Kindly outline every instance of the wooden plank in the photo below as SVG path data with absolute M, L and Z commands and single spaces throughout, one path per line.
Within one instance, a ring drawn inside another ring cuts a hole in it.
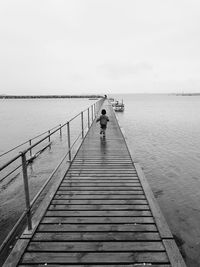
M 115 253 L 111 252 L 104 252 L 98 253 L 88 252 L 86 253 L 82 252 L 78 253 L 54 252 L 46 252 L 42 253 L 32 252 L 28 252 L 23 256 L 22 263 L 31 263 L 66 263 L 70 264 L 77 263 L 100 263 L 98 262 L 105 263 L 131 263 L 131 264 L 139 262 L 143 263 L 144 262 L 150 262 L 167 263 L 168 259 L 165 252 L 119 252 Z
M 110 173 L 103 173 L 105 172 L 100 173 L 82 172 L 80 173 L 74 173 L 70 175 L 70 173 L 65 177 L 82 177 L 80 176 L 86 177 L 84 176 L 91 177 L 109 177 L 110 180 L 110 177 L 139 177 L 135 174 L 127 173 L 119 174 L 121 173 L 114 173 L 116 174 Z
M 105 193 L 99 194 L 98 193 L 94 194 L 90 193 L 92 194 L 79 194 L 79 192 L 72 193 L 72 192 L 58 191 L 54 199 L 61 199 L 59 198 L 66 199 L 103 199 L 146 199 L 143 193 L 143 191 L 140 192 L 142 193 L 138 193 L 136 190 L 133 195 L 132 191 L 131 194 L 109 194 Z
M 109 267 L 107 266 L 112 267 L 133 267 L 133 264 L 128 263 L 126 264 L 127 263 L 120 264 L 116 263 L 118 264 L 100 264 L 102 265 L 96 264 L 89 264 L 88 267 Z M 146 265 L 148 267 L 171 267 L 171 265 L 162 263 L 160 264 L 156 264 L 158 263 L 154 264 L 152 262 L 150 266 L 147 262 Z M 36 265 L 34 264 L 29 263 L 28 265 L 24 264 L 22 265 L 18 265 L 18 267 L 31 267 L 31 266 L 35 267 Z M 138 267 L 145 266 L 142 262 L 142 266 L 141 263 L 134 263 L 134 267 Z M 60 267 L 64 265 L 55 264 L 57 265 L 52 264 L 49 266 L 54 267 Z M 74 267 L 82 267 L 86 265 L 73 264 Z M 41 265 L 43 266 L 45 265 L 43 264 Z M 68 266 L 70 265 L 66 265 L 64 266 Z M 39 265 L 37 265 L 37 266 L 41 266 Z
M 46 216 L 48 216 L 53 217 L 51 216 L 60 217 L 58 216 L 62 217 L 66 216 L 67 217 L 84 217 L 86 216 L 99 217 L 105 216 L 103 217 L 125 216 L 151 216 L 151 213 L 152 212 L 144 210 L 146 211 L 137 210 L 133 211 L 132 210 L 128 211 L 123 211 L 125 210 L 119 211 L 115 210 L 99 211 L 72 211 L 68 210 L 62 211 L 53 211 L 49 210 L 46 212 Z
M 100 191 L 119 191 L 142 191 L 142 187 L 140 186 L 122 186 L 124 187 L 116 186 L 83 186 L 65 186 L 63 184 L 59 187 L 59 191 L 69 191 L 67 190 L 74 191 Z
M 139 178 L 136 176 L 127 177 L 125 176 L 115 177 L 115 176 L 103 177 L 97 177 L 97 178 L 93 176 L 87 177 L 89 176 L 84 176 L 78 177 L 80 176 L 75 176 L 69 175 L 71 176 L 66 176 L 63 182 L 68 182 L 72 181 L 76 182 L 81 181 L 99 182 L 97 181 L 102 182 L 139 182 Z
M 93 205 L 97 204 L 106 205 L 110 205 L 114 204 L 121 205 L 127 204 L 132 205 L 145 205 L 147 204 L 147 200 L 141 200 L 129 199 L 123 200 L 125 199 L 119 200 L 111 200 L 113 199 L 103 200 L 102 199 L 98 200 L 91 199 L 89 200 L 85 200 L 67 199 L 57 199 L 59 200 L 54 199 L 51 203 L 52 205 L 61 204 L 68 205 L 66 204 L 77 205 L 84 205 L 93 204 Z
M 60 224 L 40 224 L 38 229 L 37 232 L 88 232 L 97 232 L 95 233 L 102 232 L 152 232 L 157 232 L 157 227 L 153 224 L 103 224 L 94 224 L 96 225 L 88 224 L 75 224 L 71 225 L 67 224 L 63 224 L 59 223 Z
M 90 166 L 92 165 L 85 166 L 81 165 L 82 166 L 73 167 L 70 169 L 70 173 L 83 172 L 87 172 L 96 173 L 94 172 L 100 173 L 104 172 L 107 173 L 119 173 L 123 174 L 124 173 L 129 173 L 136 174 L 136 172 L 137 171 L 133 170 L 131 166 L 119 166 L 119 164 L 116 164 L 116 166 L 113 165 L 105 166 L 106 167 L 99 165 Z
M 87 159 L 81 158 L 83 159 L 76 159 L 75 162 L 74 160 L 72 164 L 74 165 L 82 163 L 84 164 L 87 163 L 102 163 L 102 162 L 106 164 L 119 162 L 122 163 L 127 163 L 132 164 L 132 162 L 130 158 L 125 159 L 121 158 L 122 159 L 118 158 L 120 159 L 111 158 L 99 160 L 100 159 Z
M 3 267 L 15 267 L 17 263 L 20 259 L 23 254 L 25 249 L 27 246 L 29 242 L 29 239 L 19 239 L 15 245 L 7 259 L 3 265 Z
M 132 164 L 132 162 L 130 158 L 128 159 L 124 159 L 120 158 L 122 159 L 106 159 L 102 160 L 96 159 L 97 160 L 93 159 L 89 160 L 85 159 L 79 160 L 76 159 L 72 164 L 71 166 L 83 164 L 89 164 L 93 165 L 96 164 L 100 164 L 101 161 L 101 164 L 110 164 L 111 163 L 115 164 L 117 163 L 122 164 L 120 163 L 125 164 L 123 163 L 128 164 L 126 163 L 131 164 Z
M 84 157 L 86 154 L 86 152 L 89 157 L 97 156 L 97 157 L 99 156 L 99 152 L 101 152 L 102 157 L 112 156 L 116 156 L 114 155 L 119 154 L 119 148 L 120 150 L 120 155 L 117 155 L 116 158 L 118 157 L 119 158 L 124 156 L 128 156 L 128 154 L 125 146 L 123 143 L 123 146 L 118 146 L 118 143 L 116 142 L 113 143 L 115 144 L 110 143 L 110 148 L 106 150 L 106 156 L 101 149 L 101 145 L 99 142 L 98 147 L 95 148 L 95 142 L 91 142 L 93 141 L 90 139 L 89 143 L 92 147 L 92 149 L 89 148 L 88 144 L 84 146 L 84 143 L 82 146 L 79 152 L 80 155 Z
M 132 241 L 124 242 L 113 241 L 107 242 L 95 242 L 97 241 L 90 242 L 92 241 L 84 242 L 85 241 L 79 242 L 66 242 L 68 241 L 60 242 L 50 242 L 46 241 L 48 242 L 31 242 L 29 246 L 28 247 L 27 251 L 31 252 L 32 251 L 46 251 L 51 252 L 49 251 L 56 252 L 54 251 L 63 252 L 79 252 L 84 251 L 88 252 L 97 251 L 95 252 L 102 251 L 124 251 L 128 252 L 137 251 L 163 251 L 165 250 L 163 245 L 162 242 L 158 241 L 150 242 L 152 241 L 146 242 L 142 241 L 140 242 L 136 242 Z
M 85 157 L 85 158 L 83 157 L 79 159 L 75 159 L 74 163 L 82 163 L 99 162 L 107 163 L 112 162 L 116 163 L 117 162 L 122 163 L 120 162 L 124 163 L 123 162 L 127 163 L 128 161 L 128 163 L 132 162 L 129 155 L 129 157 L 124 157 L 124 156 L 120 158 L 117 158 L 113 156 L 106 156 L 102 157 L 98 157 L 90 158 Z M 100 151 L 99 153 L 101 153 Z M 134 169 L 134 166 L 133 167 Z
M 92 144 L 92 149 L 89 148 L 88 143 L 84 148 L 84 143 L 82 146 L 79 152 L 80 155 L 84 157 L 86 154 L 86 152 L 89 157 L 93 157 L 99 156 L 99 152 L 101 153 L 102 157 L 113 156 L 114 156 L 119 153 L 119 149 L 120 151 L 120 155 L 117 156 L 116 157 L 120 158 L 120 156 L 123 158 L 123 156 L 127 156 L 128 154 L 126 149 L 124 143 L 123 146 L 116 146 L 118 145 L 115 141 L 114 144 L 110 143 L 110 145 L 109 149 L 106 150 L 106 156 L 101 149 L 101 145 L 99 142 L 98 147 L 95 148 L 94 146 L 95 144 L 95 142 L 94 142 L 91 144 L 92 140 L 90 138 L 90 144 L 91 146 Z
M 124 167 L 126 168 L 113 168 L 115 169 L 111 168 L 91 168 L 93 169 L 84 168 L 80 167 L 82 168 L 70 168 L 70 171 L 68 173 L 72 174 L 75 173 L 79 173 L 81 172 L 86 173 L 88 172 L 92 174 L 93 173 L 112 173 L 114 175 L 115 173 L 124 174 L 136 174 L 136 171 L 132 170 L 132 168 L 129 168 L 131 169 Z
M 113 182 L 107 181 L 101 181 L 97 180 L 95 181 L 91 181 L 91 180 L 87 182 L 85 181 L 81 181 L 80 179 L 77 181 L 75 181 L 72 179 L 67 181 L 68 180 L 63 181 L 61 185 L 64 186 L 70 186 L 87 187 L 95 186 L 108 187 L 106 186 L 113 187 L 111 186 L 120 187 L 127 187 L 131 186 L 136 187 L 141 186 L 139 180 L 134 181 L 130 182 L 119 182 L 111 181 Z
M 75 164 L 71 166 L 71 170 L 100 170 L 101 168 L 105 170 L 111 170 L 109 169 L 119 170 L 117 169 L 121 170 L 128 169 L 132 170 L 132 164 L 126 163 L 128 164 L 123 163 L 125 164 L 120 163 L 122 164 L 117 163 L 113 164 L 115 163 L 106 164 L 102 163 L 94 164 L 88 163 L 86 164 L 79 164 L 75 165 Z
M 135 163 L 135 167 L 137 171 L 139 177 L 143 188 L 148 201 L 150 207 L 153 215 L 155 219 L 158 229 L 160 234 L 163 239 L 168 238 L 173 238 L 173 236 L 169 228 L 157 202 L 146 179 L 142 170 L 139 164 L 137 163 Z
M 77 194 L 82 195 L 113 195 L 133 195 L 131 196 L 138 195 L 143 195 L 144 193 L 143 191 L 125 190 L 126 191 L 119 190 L 121 191 L 117 190 L 96 191 L 86 191 L 64 190 L 66 191 L 62 190 L 61 191 L 57 191 L 58 196 L 59 195 L 64 194 L 70 195 L 68 194 L 79 195 Z
M 134 181 L 126 180 L 125 181 L 119 180 L 112 180 L 112 181 L 108 179 L 107 180 L 95 179 L 80 179 L 82 178 L 75 179 L 71 178 L 73 179 L 65 180 L 62 182 L 62 186 L 98 186 L 119 186 L 117 187 L 124 186 L 141 186 L 141 184 L 139 180 L 137 179 L 132 180 Z
M 67 204 L 53 204 L 49 206 L 48 210 L 64 210 L 62 211 L 69 210 L 107 210 L 145 210 L 149 210 L 149 206 L 147 205 L 120 205 L 116 204 L 108 205 L 110 204 L 105 205 L 101 204 L 73 204 L 75 205 Z
M 110 157 L 107 157 L 107 161 L 100 156 L 94 158 L 92 157 L 81 157 L 77 156 L 75 159 L 74 163 L 81 162 L 99 162 L 100 158 L 103 161 L 107 162 L 111 161 L 112 163 L 112 161 L 116 162 L 114 161 L 130 162 L 130 161 L 132 162 L 130 158 L 130 156 L 126 157 L 116 157 L 118 158 L 111 156 L 113 157 L 108 158 Z
M 124 176 L 118 177 L 116 178 L 115 176 L 105 177 L 98 177 L 98 178 L 90 176 L 91 177 L 83 176 L 80 177 L 76 176 L 66 176 L 63 182 L 68 182 L 72 181 L 76 182 L 81 181 L 99 182 L 98 181 L 103 183 L 108 182 L 108 183 L 113 182 L 113 183 L 118 182 L 139 182 L 139 178 L 136 176 L 128 177 Z
M 124 160 L 118 161 L 109 161 L 105 160 L 103 161 L 94 161 L 96 162 L 92 161 L 88 162 L 89 161 L 80 162 L 74 161 L 71 165 L 72 169 L 74 167 L 90 166 L 88 167 L 100 166 L 104 168 L 104 167 L 109 166 L 116 166 L 116 165 L 121 167 L 122 166 L 130 166 L 132 167 L 133 165 L 131 161 L 132 160 L 126 161 L 122 161 Z
M 143 224 L 152 224 L 155 222 L 154 221 L 153 217 L 124 217 L 118 216 L 120 217 L 78 217 L 80 218 L 74 217 L 44 217 L 41 223 L 45 223 L 49 224 L 54 223 L 58 224 L 62 223 L 67 224 L 77 224 L 75 223 L 82 224 L 105 224 L 109 223 L 114 224 L 123 224 L 121 223 L 128 224 L 136 223 Z
M 87 182 L 93 182 L 98 183 L 96 182 L 103 183 L 135 183 L 139 182 L 140 184 L 139 178 L 136 176 L 129 177 L 123 176 L 119 177 L 111 176 L 109 178 L 105 177 L 91 177 L 83 176 L 79 177 L 70 175 L 71 176 L 66 176 L 63 181 L 64 182 L 82 182 L 80 183 Z
M 105 160 L 105 158 L 108 159 L 130 159 L 130 155 L 128 153 L 122 157 L 121 155 L 111 154 L 113 155 L 106 154 L 106 155 L 99 153 L 94 155 L 90 155 L 87 150 L 87 152 L 83 153 L 80 149 L 79 152 L 77 156 L 76 155 L 75 160 L 83 160 L 92 159 L 90 160 L 96 159 L 101 160 Z
M 171 240 L 167 239 L 162 241 L 164 242 L 163 243 L 165 248 L 167 252 L 168 258 L 169 256 L 171 266 L 174 267 L 186 267 L 186 265 L 174 240 Z
M 134 186 L 139 186 L 141 185 L 139 181 L 139 180 L 131 182 L 114 182 L 116 181 L 111 182 L 107 181 L 108 182 L 102 181 L 85 181 L 81 181 L 80 179 L 77 181 L 72 181 L 74 180 L 66 181 L 66 180 L 62 182 L 61 186 L 78 186 L 80 187 L 85 186 L 89 187 L 90 186 L 99 186 L 103 187 L 108 186 L 119 186 L 117 187 L 126 186 L 131 186 L 136 187 Z
M 144 232 L 102 232 L 98 233 L 92 232 L 69 233 L 64 232 L 60 233 L 55 232 L 51 233 L 40 233 L 36 232 L 32 240 L 35 241 L 87 241 L 137 241 L 147 241 L 161 240 L 159 235 L 158 233 Z
M 117 160 L 124 159 L 130 159 L 130 155 L 128 153 L 122 157 L 121 155 L 117 155 L 113 154 L 112 155 L 99 153 L 94 155 L 90 155 L 88 152 L 88 151 L 84 153 L 80 152 L 82 151 L 80 149 L 79 152 L 77 156 L 76 158 L 75 156 L 75 160 L 88 160 L 86 159 L 95 160 L 93 159 L 99 160 L 112 159 L 110 160 L 115 159 L 119 159 Z
M 81 162 L 77 163 L 77 162 L 72 164 L 71 166 L 73 169 L 76 168 L 88 167 L 88 169 L 94 169 L 94 167 L 98 167 L 98 169 L 103 168 L 107 169 L 105 168 L 112 166 L 116 167 L 118 166 L 122 169 L 124 169 L 124 165 L 125 167 L 130 165 L 131 169 L 135 170 L 133 166 L 133 164 L 130 160 L 129 163 L 127 160 L 126 162 L 120 161 L 122 162 L 118 161 L 109 161 L 109 163 L 106 159 L 106 161 L 101 161 L 91 162 L 87 161 L 89 162 Z

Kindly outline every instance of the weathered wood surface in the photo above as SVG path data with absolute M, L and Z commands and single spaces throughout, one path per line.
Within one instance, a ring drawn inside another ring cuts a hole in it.
M 32 242 L 28 247 L 27 251 L 50 251 L 54 252 L 56 251 L 63 252 L 67 251 L 72 252 L 85 251 L 89 252 L 96 251 L 115 251 L 113 250 L 129 252 L 136 250 L 134 251 L 164 251 L 165 249 L 162 242 L 161 241 L 155 242 L 147 242 L 143 241 L 139 242 L 133 241 L 121 242 L 117 241 L 103 242 L 84 242 L 76 241 L 68 242 L 70 241 L 62 242 L 57 242 L 47 241 L 47 243 L 36 242 Z
M 44 252 L 40 253 L 31 251 L 26 253 L 23 258 L 23 263 L 27 264 L 31 262 L 31 263 L 35 263 L 40 264 L 51 262 L 51 263 L 72 264 L 76 263 L 80 264 L 81 263 L 85 264 L 92 263 L 104 263 L 108 264 L 113 263 L 129 263 L 138 262 L 145 263 L 143 262 L 166 263 L 168 259 L 165 252 L 147 252 L 149 251 L 143 252 L 102 252 L 99 253 L 95 252 L 72 252 L 74 253 L 68 252 Z
M 145 266 L 149 267 L 147 266 L 154 267 L 170 267 L 173 265 L 165 264 L 150 264 L 152 265 L 144 264 L 138 263 L 134 264 L 134 265 L 130 263 L 116 264 L 103 264 L 99 265 L 98 263 L 94 264 L 90 263 L 91 264 L 75 264 L 71 265 L 61 264 L 52 264 L 49 266 L 54 267 L 68 266 L 83 267 L 83 266 L 90 267 L 122 267 L 139 267 L 147 265 Z M 48 265 L 44 263 L 45 264 L 38 265 L 40 264 L 32 264 L 28 263 L 30 264 L 17 265 L 20 267 L 29 267 L 34 266 L 32 267 L 39 266 L 44 266 Z
M 185 266 L 177 247 L 160 211 L 157 207 L 151 191 L 138 165 L 133 163 L 122 133 L 117 122 L 111 106 L 105 101 L 104 106 L 110 119 L 105 139 L 99 136 L 99 125 L 93 124 L 69 170 L 52 199 L 28 245 L 19 261 L 14 266 L 41 266 L 48 265 L 52 267 L 59 266 L 108 266 L 112 267 L 117 266 L 147 266 L 166 267 Z

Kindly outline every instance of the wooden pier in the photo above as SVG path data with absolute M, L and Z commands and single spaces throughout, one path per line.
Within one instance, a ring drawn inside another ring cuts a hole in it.
M 52 266 L 97 266 L 143 266 L 182 267 L 186 266 L 178 249 L 171 233 L 150 188 L 138 163 L 133 162 L 125 140 L 110 104 L 105 99 L 104 106 L 110 119 L 105 139 L 99 135 L 99 125 L 94 122 L 64 178 L 60 178 L 46 197 L 33 218 L 33 230 L 24 232 L 17 242 L 4 266 Z

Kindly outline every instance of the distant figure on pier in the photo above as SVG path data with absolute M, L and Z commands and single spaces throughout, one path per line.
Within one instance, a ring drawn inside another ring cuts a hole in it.
M 100 132 L 101 135 L 102 133 L 104 138 L 105 136 L 105 132 L 107 127 L 107 123 L 109 120 L 108 116 L 106 115 L 106 111 L 104 108 L 101 112 L 102 115 L 96 120 L 96 122 L 100 121 L 100 129 L 101 127 Z

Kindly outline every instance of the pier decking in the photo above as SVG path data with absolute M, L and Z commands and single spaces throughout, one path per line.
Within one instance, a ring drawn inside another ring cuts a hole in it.
M 138 164 L 133 162 L 112 108 L 105 99 L 104 106 L 110 119 L 105 140 L 99 134 L 99 125 L 94 123 L 83 142 L 66 175 L 48 196 L 49 203 L 45 199 L 47 208 L 41 208 L 34 223 L 35 228 L 34 232 L 25 231 L 17 243 L 4 266 L 87 266 L 157 266 L 167 267 L 171 266 L 182 267 L 186 266 L 176 245 L 169 229 L 141 169 Z

